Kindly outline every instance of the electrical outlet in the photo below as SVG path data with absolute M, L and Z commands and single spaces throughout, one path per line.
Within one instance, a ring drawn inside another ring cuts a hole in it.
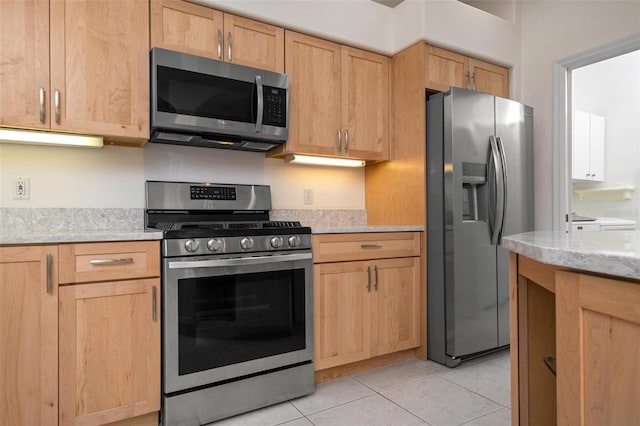
M 307 205 L 312 205 L 313 203 L 313 190 L 311 189 L 306 188 L 305 190 L 304 188 L 304 204 Z
M 30 195 L 29 178 L 27 177 L 13 177 L 13 199 L 29 199 Z

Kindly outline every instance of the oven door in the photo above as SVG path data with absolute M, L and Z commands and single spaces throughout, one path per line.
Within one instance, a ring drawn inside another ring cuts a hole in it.
M 163 268 L 163 388 L 165 394 L 216 383 L 311 361 L 313 356 L 313 290 L 312 255 L 309 251 L 237 258 L 206 257 L 196 259 L 187 257 L 164 259 Z

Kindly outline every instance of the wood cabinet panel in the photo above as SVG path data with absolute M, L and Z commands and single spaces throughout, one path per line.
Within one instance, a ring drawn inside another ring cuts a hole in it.
M 285 31 L 285 68 L 289 78 L 290 109 L 289 120 L 289 135 L 286 145 L 287 152 L 302 152 L 323 155 L 339 155 L 340 151 L 338 145 L 341 129 L 341 82 L 341 45 L 290 31 Z
M 160 268 L 159 242 L 155 241 L 131 241 L 133 242 L 65 244 L 60 246 L 60 280 L 62 284 L 137 278 L 158 276 Z
M 60 424 L 102 424 L 157 411 L 160 407 L 160 334 L 158 304 L 159 279 L 138 280 L 66 286 L 60 289 Z
M 13 247 L 0 247 L 0 414 L 3 424 L 12 425 L 50 425 L 57 424 L 58 414 L 58 328 L 57 311 L 58 307 L 57 258 L 57 248 L 53 246 L 17 246 Z M 47 290 L 47 256 L 50 256 L 49 269 L 50 291 Z
M 468 58 L 468 70 L 472 83 L 473 90 L 480 92 L 491 94 L 505 98 L 509 98 L 509 73 L 508 69 L 486 62 L 472 58 Z
M 467 88 L 469 84 L 468 79 L 468 73 L 466 61 L 468 59 L 463 55 L 433 46 L 426 45 L 426 83 L 425 87 L 433 90 L 445 92 L 452 86 L 456 87 Z
M 420 257 L 415 257 L 406 258 L 379 260 L 374 262 L 375 293 L 372 309 L 372 355 L 382 355 L 416 347 L 420 345 L 420 322 L 416 320 L 420 317 Z
M 145 139 L 144 144 L 149 136 L 149 18 L 148 1 L 142 0 L 99 2 L 88 0 L 84 1 L 55 1 L 51 3 L 51 89 L 60 93 L 60 118 L 51 122 L 52 129 L 57 130 L 103 135 L 108 139 L 115 138 Z M 55 110 L 55 96 L 50 96 L 51 111 Z
M 222 59 L 223 41 L 223 13 L 207 7 L 179 0 L 151 0 L 150 9 L 151 17 L 150 28 L 151 46 L 174 50 L 214 59 Z
M 51 95 L 49 91 L 49 1 L 0 1 L 0 10 L 0 66 L 0 125 L 18 127 L 41 128 L 50 128 L 50 117 L 48 99 Z M 40 96 L 41 88 L 43 97 L 42 112 L 41 117 Z
M 329 262 L 377 259 L 416 256 L 420 256 L 420 246 L 419 233 L 401 232 L 397 233 L 365 233 L 351 234 L 347 233 L 339 234 L 317 234 L 312 236 L 312 242 L 314 249 L 314 262 Z
M 343 141 L 344 150 L 349 157 L 362 158 L 370 160 L 384 160 L 388 158 L 389 100 L 389 59 L 384 56 L 345 46 L 342 50 L 342 120 L 344 132 Z
M 284 48 L 285 40 L 283 28 L 229 14 L 224 14 L 224 30 L 226 34 L 224 56 L 226 61 L 277 72 L 284 73 Z
M 557 316 L 558 424 L 573 424 L 596 425 L 606 424 L 625 425 L 636 425 L 640 423 L 640 313 L 640 285 L 636 282 L 630 282 L 571 272 L 559 272 L 557 276 Z
M 421 233 L 394 233 L 322 234 L 313 236 L 314 254 L 314 294 L 315 370 L 333 369 L 328 373 L 322 372 L 321 376 L 329 377 L 342 366 L 376 357 L 420 347 L 421 272 L 420 241 Z M 377 245 L 382 244 L 371 252 L 359 245 Z M 418 245 L 416 256 L 415 245 L 416 241 Z M 387 242 L 393 247 L 387 248 Z
M 370 298 L 365 287 L 367 279 L 364 264 L 360 262 L 314 265 L 314 315 L 317 320 L 314 324 L 315 351 L 314 360 L 315 368 L 318 370 L 365 359 L 370 357 L 370 329 L 371 307 Z

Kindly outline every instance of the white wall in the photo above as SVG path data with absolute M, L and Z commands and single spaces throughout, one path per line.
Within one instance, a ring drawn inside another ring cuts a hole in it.
M 572 74 L 573 84 L 573 109 L 591 113 L 605 117 L 605 181 L 601 183 L 586 183 L 574 184 L 574 189 L 579 189 L 630 185 L 636 188 L 630 200 L 608 201 L 582 201 L 574 194 L 572 207 L 579 215 L 602 217 L 618 217 L 640 221 L 640 133 L 640 50 L 574 70 Z
M 603 44 L 640 31 L 640 2 L 635 0 L 627 1 L 529 1 L 521 2 L 522 50 L 522 101 L 534 107 L 534 161 L 536 229 L 549 231 L 552 227 L 552 68 L 554 62 Z
M 144 208 L 144 180 L 164 180 L 227 183 L 265 184 L 272 186 L 272 203 L 274 209 L 334 208 L 343 209 L 364 209 L 364 169 L 341 169 L 333 167 L 313 167 L 287 164 L 283 160 L 265 159 L 263 154 L 156 144 L 149 144 L 143 149 L 109 146 L 100 149 L 70 148 L 0 144 L 0 207 L 93 208 L 109 207 L 116 208 Z M 26 176 L 30 178 L 31 196 L 29 200 L 14 200 L 10 194 L 13 176 Z M 302 192 L 306 187 L 314 191 L 314 204 L 305 206 Z

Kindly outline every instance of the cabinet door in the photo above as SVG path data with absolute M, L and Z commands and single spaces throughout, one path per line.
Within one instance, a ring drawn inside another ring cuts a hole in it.
M 49 1 L 26 0 L 24 1 L 0 1 L 0 39 L 2 43 L 0 50 L 0 117 L 0 125 L 39 128 L 49 128 L 49 110 L 47 101 L 50 96 L 49 89 Z M 41 92 L 43 97 L 42 112 L 40 100 Z
M 342 102 L 343 150 L 347 156 L 369 160 L 384 160 L 388 158 L 389 110 L 389 61 L 387 57 L 358 49 L 342 46 Z
M 209 58 L 222 60 L 223 50 L 223 13 L 217 10 L 180 0 L 151 0 L 150 10 L 151 14 L 150 33 L 151 39 L 151 47 L 159 47 Z
M 370 318 L 371 314 L 370 299 L 372 288 L 367 289 L 367 276 L 363 262 L 347 262 L 341 263 L 314 264 L 314 329 L 315 349 L 314 362 L 316 370 L 320 370 L 369 358 L 370 354 Z
M 60 289 L 59 315 L 60 321 L 60 424 L 102 424 L 157 411 L 160 406 L 160 364 L 159 279 L 140 280 L 120 281 L 65 286 Z
M 58 416 L 58 318 L 57 251 L 56 247 L 25 246 L 27 247 L 0 247 L 0 419 L 3 424 L 12 425 L 56 425 Z M 49 279 L 49 286 L 47 286 L 47 274 Z
M 225 61 L 236 63 L 262 69 L 278 72 L 284 72 L 284 29 L 276 26 L 229 14 L 224 14 L 224 50 L 223 55 Z
M 636 425 L 640 424 L 640 301 L 640 285 L 636 282 L 630 282 L 576 273 L 562 271 L 557 273 L 556 300 L 558 425 Z
M 426 80 L 426 88 L 437 91 L 446 92 L 451 87 L 467 88 L 469 83 L 465 56 L 443 49 L 427 45 L 426 48 L 427 73 Z
M 494 95 L 505 98 L 509 98 L 509 70 L 499 66 L 472 58 L 468 58 L 468 71 L 471 77 L 472 85 L 473 90 Z
M 591 174 L 589 165 L 590 147 L 590 113 L 575 110 L 573 119 L 574 119 L 572 147 L 572 178 L 584 180 L 589 179 Z
M 372 356 L 385 354 L 413 348 L 420 345 L 420 274 L 419 257 L 402 258 L 372 261 L 370 267 L 373 268 L 375 288 L 372 304 Z
M 591 180 L 604 182 L 605 174 L 605 118 L 601 116 L 590 114 L 590 135 L 589 158 L 589 163 L 591 174 Z
M 103 135 L 108 139 L 129 140 L 133 143 L 144 144 L 149 136 L 149 2 L 144 0 L 117 1 L 70 0 L 51 2 L 51 90 L 55 92 L 49 98 L 54 117 L 51 122 L 51 129 Z M 59 119 L 56 119 L 56 90 L 59 90 Z
M 285 36 L 286 48 L 286 61 L 285 70 L 289 77 L 290 108 L 289 127 L 289 136 L 286 145 L 287 152 L 295 152 L 326 155 L 340 155 L 339 141 L 341 128 L 341 93 L 340 76 L 341 64 L 340 45 L 327 41 L 286 30 Z

